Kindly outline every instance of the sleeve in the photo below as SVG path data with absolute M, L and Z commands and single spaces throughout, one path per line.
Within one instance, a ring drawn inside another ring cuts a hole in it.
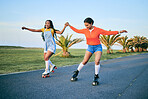
M 52 29 L 51 32 L 54 33 L 54 29 Z
M 100 34 L 105 35 L 113 35 L 118 34 L 118 31 L 108 31 L 101 29 L 100 30 Z
M 42 28 L 41 31 L 44 32 L 45 28 Z
M 52 35 L 54 35 L 54 29 L 51 30 Z
M 72 26 L 70 26 L 70 27 L 74 32 L 84 34 L 85 33 L 84 29 L 77 29 Z

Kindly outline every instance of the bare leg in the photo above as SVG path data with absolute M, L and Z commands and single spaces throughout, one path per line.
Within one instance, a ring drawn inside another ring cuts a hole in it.
M 50 51 L 47 51 L 47 53 L 44 53 L 44 58 L 46 66 L 46 69 L 44 70 L 49 70 L 49 65 L 53 65 L 51 61 L 48 59 L 54 54 Z
M 50 60 L 49 59 L 53 54 L 54 53 L 48 50 L 47 53 L 44 53 L 44 60 L 46 61 Z
M 76 81 L 77 80 L 76 76 L 77 77 L 79 72 L 83 67 L 89 60 L 92 55 L 92 53 L 88 51 L 86 51 L 83 61 L 80 63 L 77 69 L 77 71 L 75 71 L 73 77 L 72 75 L 71 81 Z
M 95 51 L 95 74 L 97 75 L 99 73 L 100 69 L 100 61 L 102 53 L 101 51 L 97 51 L 96 53 Z
M 82 66 L 86 65 L 92 55 L 92 53 L 88 51 L 86 51 L 85 55 L 83 60 L 78 67 L 77 71 L 78 70 L 79 71 L 84 67 Z

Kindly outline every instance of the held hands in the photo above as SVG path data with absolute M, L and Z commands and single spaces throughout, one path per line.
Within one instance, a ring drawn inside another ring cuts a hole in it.
M 71 25 L 67 22 L 66 21 L 65 26 L 68 26 Z
M 127 33 L 127 31 L 126 30 L 123 30 L 119 31 L 119 33 Z

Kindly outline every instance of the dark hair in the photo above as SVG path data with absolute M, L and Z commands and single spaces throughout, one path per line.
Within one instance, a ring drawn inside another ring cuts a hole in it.
M 93 25 L 94 22 L 92 18 L 89 17 L 85 19 L 84 22 L 84 23 L 88 23 Z
M 48 21 L 50 22 L 50 27 L 48 28 L 52 28 L 54 30 L 54 34 L 53 36 L 55 36 L 57 40 L 56 32 L 55 31 L 59 31 L 57 30 L 55 30 L 53 24 L 51 20 L 46 20 L 45 23 Z M 43 31 L 41 35 L 43 40 L 44 41 L 45 41 L 44 34 L 44 33 Z M 46 28 L 45 24 L 44 27 L 45 28 Z
M 49 21 L 50 23 L 50 27 L 48 28 L 52 28 L 54 30 L 54 34 L 56 30 L 54 29 L 53 22 L 50 20 L 46 20 L 45 22 Z M 45 25 L 44 28 L 46 28 Z

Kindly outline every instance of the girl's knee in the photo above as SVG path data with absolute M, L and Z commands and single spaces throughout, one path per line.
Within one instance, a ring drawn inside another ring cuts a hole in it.
M 86 65 L 88 61 L 83 61 L 82 64 L 85 65 Z
M 95 64 L 98 65 L 100 64 L 100 61 L 95 61 Z
M 44 57 L 44 60 L 47 61 L 50 59 L 48 57 Z

